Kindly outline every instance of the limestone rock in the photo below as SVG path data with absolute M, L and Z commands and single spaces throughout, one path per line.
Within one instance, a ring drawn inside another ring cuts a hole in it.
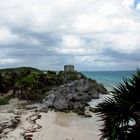
M 99 84 L 94 81 L 86 79 L 78 79 L 80 80 L 75 80 L 68 83 L 62 85 L 46 93 L 46 95 L 47 95 L 43 101 L 43 109 L 54 108 L 55 110 L 64 111 L 68 111 L 81 112 L 80 114 L 84 112 L 85 107 L 88 102 L 95 98 L 99 98 L 99 94 L 102 92 L 103 94 L 107 93 L 107 91 L 103 86 Z

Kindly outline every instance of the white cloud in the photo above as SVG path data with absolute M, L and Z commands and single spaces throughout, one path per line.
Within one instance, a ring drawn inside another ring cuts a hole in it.
M 129 7 L 134 5 L 134 0 L 123 0 L 122 2 L 124 6 Z
M 82 41 L 79 37 L 72 35 L 65 35 L 63 36 L 62 37 L 62 46 L 66 47 L 67 49 L 67 47 L 70 48 L 76 48 L 81 46 L 82 45 Z
M 12 64 L 20 62 L 20 60 L 15 59 L 11 58 L 7 58 L 5 59 L 0 59 L 0 65 L 8 64 Z
M 136 10 L 140 10 L 140 3 L 138 3 L 136 8 L 138 9 Z
M 70 56 L 70 59 L 79 62 L 81 61 L 85 66 L 86 64 L 93 65 L 89 63 L 94 61 L 98 66 L 97 62 L 101 65 L 115 66 L 116 60 L 109 56 L 105 56 L 103 53 L 104 51 L 109 49 L 114 51 L 117 53 L 121 53 L 127 55 L 134 54 L 140 51 L 140 42 L 139 38 L 140 34 L 140 21 L 139 10 L 140 4 L 137 4 L 137 9 L 134 8 L 134 0 L 110 0 L 106 1 L 102 0 L 79 0 L 58 0 L 23 0 L 4 0 L 0 0 L 0 39 L 0 47 L 1 51 L 4 48 L 3 45 L 8 45 L 10 49 L 10 47 L 19 46 L 19 49 L 24 49 L 24 47 L 31 48 L 35 48 L 32 53 L 36 50 L 44 52 L 46 51 L 46 55 L 48 55 L 47 52 L 52 51 L 51 53 L 63 57 L 65 61 L 64 62 L 69 61 L 68 59 L 65 60 L 65 56 Z M 4 59 L 10 54 L 5 52 Z M 54 34 L 54 37 L 49 38 L 49 34 Z M 108 60 L 112 60 L 112 63 L 108 63 Z M 52 61 L 55 61 L 52 54 Z M 31 53 L 26 52 L 26 55 Z M 54 44 L 55 40 L 56 42 L 55 46 Z M 2 60 L 4 61 L 8 63 L 8 61 Z M 0 58 L 2 56 L 0 53 Z M 99 58 L 104 58 L 104 60 Z M 12 51 L 16 49 L 10 50 Z M 42 61 L 42 65 L 44 64 Z
M 131 33 L 124 33 L 124 34 L 112 36 L 110 38 L 112 41 L 113 46 L 112 47 L 113 49 L 120 52 L 121 53 L 127 54 L 128 53 L 132 53 L 138 50 L 139 48 L 140 50 L 139 43 L 140 45 L 140 41 L 138 35 L 135 35 Z
M 106 20 L 106 23 L 104 17 L 96 15 L 97 14 L 88 15 L 90 14 L 85 14 L 81 15 L 81 14 L 77 16 L 76 16 L 74 20 L 73 27 L 74 28 L 78 30 L 76 31 L 83 32 L 99 32 L 107 30 L 108 26 L 108 22 Z
M 18 40 L 19 39 L 17 35 L 13 34 L 10 30 L 7 29 L 9 28 L 4 27 L 0 27 L 0 44 L 7 44 L 8 43 L 9 45 L 10 42 L 14 42 Z

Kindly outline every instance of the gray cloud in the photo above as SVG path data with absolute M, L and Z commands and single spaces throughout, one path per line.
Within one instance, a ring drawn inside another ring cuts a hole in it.
M 139 1 L 137 0 L 108 0 L 108 2 L 101 0 L 81 0 L 80 3 L 76 0 L 59 0 L 54 2 L 49 0 L 32 0 L 24 2 L 20 0 L 6 0 L 3 2 L 1 1 L 0 10 L 1 10 L 0 17 L 0 67 L 33 66 L 42 69 L 62 69 L 64 64 L 74 64 L 78 70 L 120 70 L 135 69 L 140 66 L 140 42 L 139 38 L 140 34 L 140 18 Z

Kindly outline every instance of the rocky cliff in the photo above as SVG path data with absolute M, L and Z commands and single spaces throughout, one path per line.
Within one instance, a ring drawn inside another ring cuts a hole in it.
M 77 114 L 81 114 L 84 112 L 86 104 L 87 106 L 88 104 L 88 102 L 95 98 L 99 98 L 99 93 L 106 94 L 109 92 L 103 86 L 99 84 L 94 80 L 88 79 L 81 74 L 81 77 L 79 73 L 78 74 L 77 76 L 80 78 L 74 78 L 77 80 L 68 80 L 71 79 L 67 77 L 71 77 L 69 75 L 65 75 L 63 78 L 65 82 L 64 84 L 58 87 L 54 88 L 45 94 L 47 95 L 43 101 L 42 107 L 41 109 L 45 111 L 49 109 L 47 108 L 53 108 L 54 110 L 63 111 L 71 111 L 79 113 Z

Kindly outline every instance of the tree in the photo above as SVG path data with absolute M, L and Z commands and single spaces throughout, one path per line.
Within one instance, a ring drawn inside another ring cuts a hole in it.
M 123 84 L 121 83 L 115 88 L 114 88 L 112 97 L 108 98 L 103 102 L 97 105 L 97 114 L 98 115 L 101 117 L 101 121 L 103 121 L 103 123 L 101 131 L 101 139 L 114 140 L 132 140 L 132 139 L 136 140 L 140 139 L 140 70 L 139 70 L 131 77 L 133 78 L 123 79 Z
M 3 83 L 4 79 L 1 72 L 0 75 L 0 93 L 3 93 L 4 91 L 4 84 Z

